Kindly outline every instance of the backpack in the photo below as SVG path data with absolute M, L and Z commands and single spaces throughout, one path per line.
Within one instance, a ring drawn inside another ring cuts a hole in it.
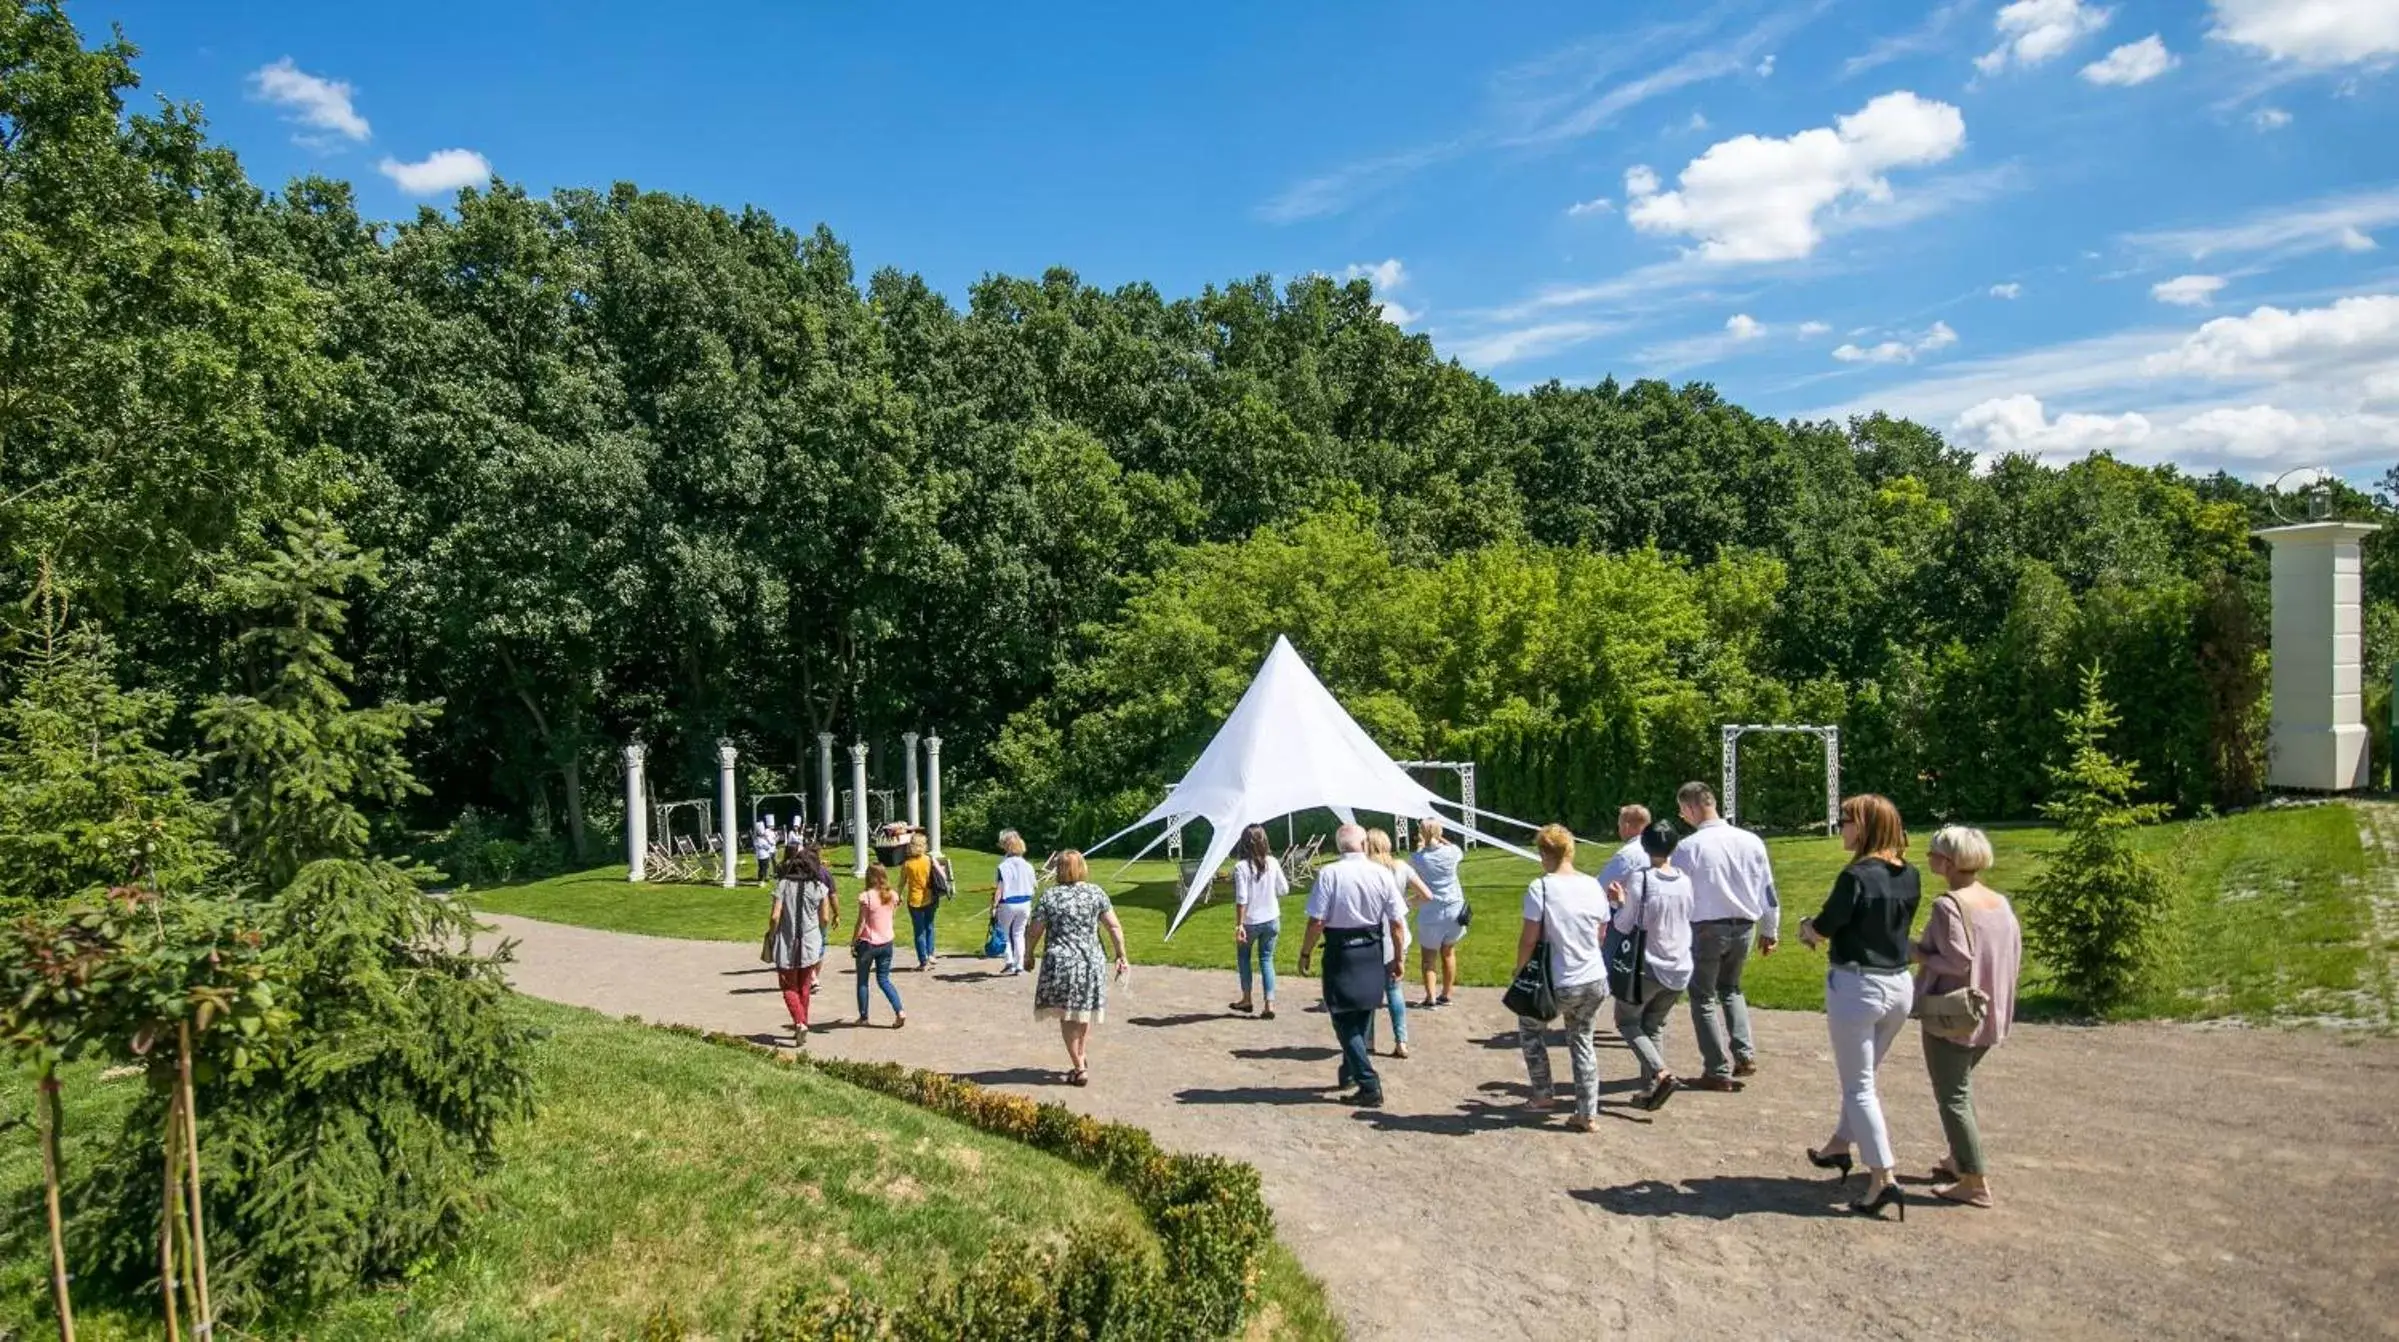
M 954 886 L 946 859 L 932 857 L 929 861 L 928 888 L 931 897 L 935 902 L 945 901 L 954 894 Z

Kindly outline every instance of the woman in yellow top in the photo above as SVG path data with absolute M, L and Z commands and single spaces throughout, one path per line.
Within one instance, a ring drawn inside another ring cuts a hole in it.
M 919 972 L 936 967 L 935 922 L 938 906 L 933 889 L 933 860 L 929 857 L 926 837 L 920 834 L 910 840 L 907 857 L 901 865 L 901 883 L 912 926 L 913 944 Z

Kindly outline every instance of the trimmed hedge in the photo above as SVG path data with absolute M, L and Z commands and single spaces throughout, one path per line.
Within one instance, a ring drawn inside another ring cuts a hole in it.
M 879 1339 L 901 1342 L 974 1336 L 1120 1342 L 1166 1342 L 1237 1335 L 1255 1302 L 1263 1257 L 1273 1238 L 1273 1222 L 1253 1167 L 1218 1157 L 1166 1152 L 1145 1129 L 1083 1116 L 1060 1105 L 999 1093 L 945 1074 L 897 1065 L 795 1055 L 739 1037 L 682 1026 L 661 1026 L 721 1047 L 743 1050 L 902 1100 L 1094 1170 L 1130 1195 L 1158 1235 L 1160 1255 L 1118 1233 L 1078 1228 L 1062 1248 L 985 1255 L 954 1280 L 928 1285 L 906 1308 L 894 1308 L 851 1288 L 806 1283 L 760 1309 L 743 1335 L 746 1342 L 826 1342 Z

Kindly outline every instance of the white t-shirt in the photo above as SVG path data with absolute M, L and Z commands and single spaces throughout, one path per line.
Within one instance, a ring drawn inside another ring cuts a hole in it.
M 1027 859 L 1020 855 L 1010 855 L 1002 859 L 997 869 L 996 880 L 1002 902 L 1029 901 L 1034 895 L 1037 882 L 1036 873 Z
M 1263 873 L 1258 873 L 1246 859 L 1236 859 L 1233 873 L 1234 898 L 1239 919 L 1246 925 L 1257 925 L 1280 920 L 1279 899 L 1289 893 L 1289 884 L 1279 862 L 1269 859 Z
M 1611 913 L 1603 890 L 1595 876 L 1578 872 L 1543 876 L 1528 885 L 1521 916 L 1528 922 L 1541 922 L 1552 952 L 1552 985 L 1558 988 L 1576 987 L 1604 980 L 1606 971 L 1602 950 L 1604 925 Z

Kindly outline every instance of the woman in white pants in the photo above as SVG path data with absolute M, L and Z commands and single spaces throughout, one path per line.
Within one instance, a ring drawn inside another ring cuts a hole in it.
M 1001 832 L 998 843 L 1004 856 L 997 869 L 991 916 L 1006 941 L 1004 974 L 1013 976 L 1023 973 L 1026 947 L 1026 930 L 1037 884 L 1036 873 L 1025 856 L 1026 846 L 1019 833 L 1012 829 Z
M 1904 861 L 1907 838 L 1898 809 L 1884 796 L 1864 794 L 1846 799 L 1839 810 L 1843 843 L 1854 859 L 1837 877 L 1823 910 L 1801 924 L 1801 940 L 1811 948 L 1828 948 L 1826 1011 L 1834 1061 L 1841 1090 L 1841 1116 L 1828 1143 L 1806 1152 L 1813 1165 L 1850 1174 L 1855 1146 L 1868 1166 L 1869 1183 L 1850 1211 L 1877 1216 L 1885 1205 L 1897 1204 L 1903 1221 L 1905 1204 L 1892 1175 L 1895 1159 L 1876 1085 L 1876 1070 L 1909 1019 L 1914 985 L 1909 972 L 1912 922 L 1920 899 L 1920 872 Z

